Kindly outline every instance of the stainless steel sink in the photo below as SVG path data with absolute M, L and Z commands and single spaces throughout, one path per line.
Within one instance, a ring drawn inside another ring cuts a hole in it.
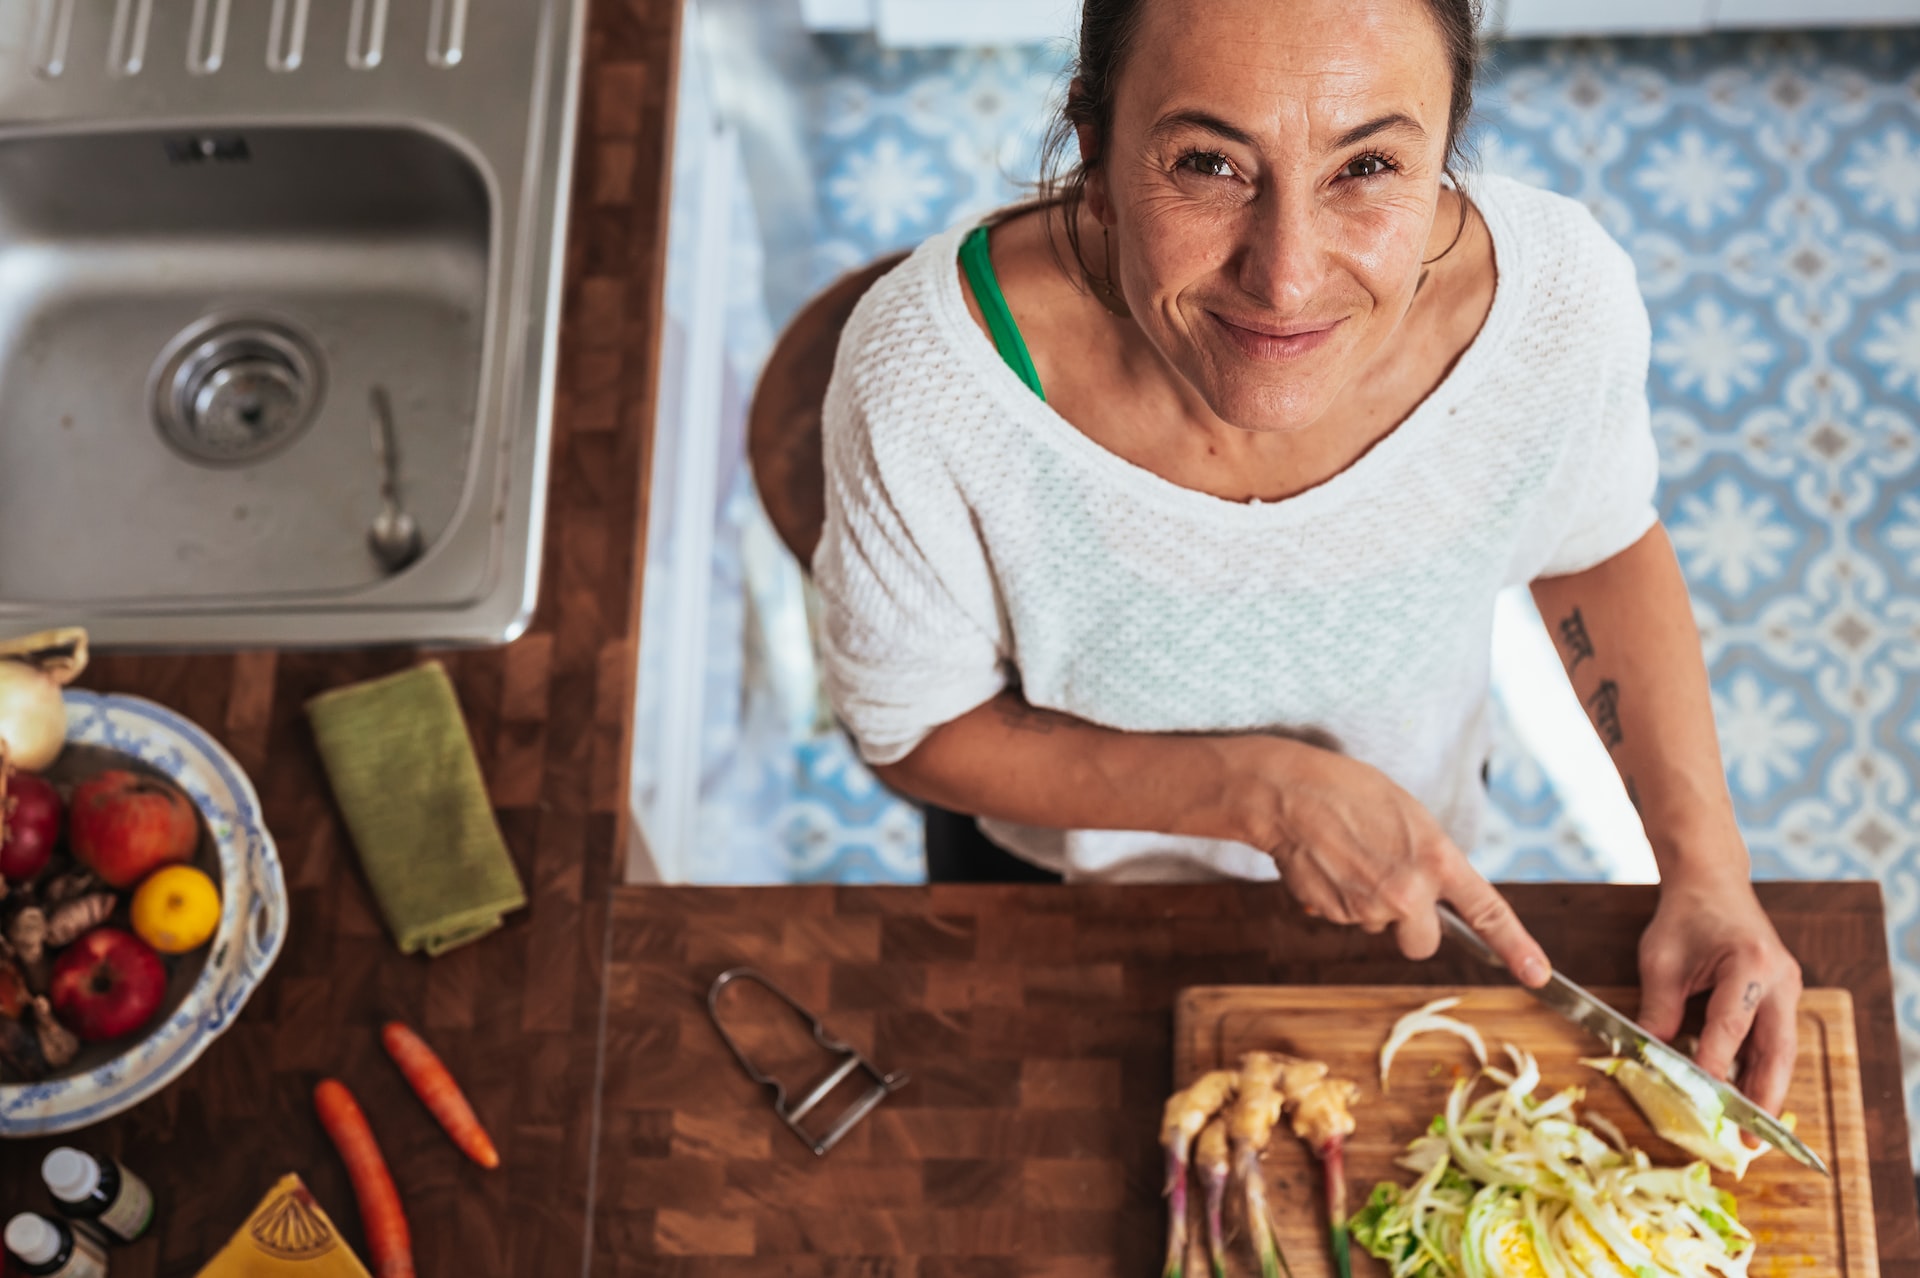
M 467 1 L 0 0 L 0 630 L 85 623 L 103 644 L 219 646 L 506 640 L 523 628 L 533 606 L 540 556 L 564 228 L 584 0 L 528 0 L 469 8 Z M 401 508 L 421 528 L 423 554 L 398 569 L 369 545 L 385 479 L 373 404 L 389 404 Z

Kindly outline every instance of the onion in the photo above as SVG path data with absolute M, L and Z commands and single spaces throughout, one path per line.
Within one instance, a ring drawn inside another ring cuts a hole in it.
M 36 773 L 51 765 L 64 747 L 67 723 L 62 688 L 83 671 L 87 663 L 87 635 L 84 629 L 67 627 L 0 643 L 0 754 L 9 764 Z
M 1403 1016 L 1393 1026 L 1380 1054 L 1380 1077 L 1383 1094 L 1387 1091 L 1390 1068 L 1395 1055 L 1404 1044 L 1416 1035 L 1432 1032 L 1447 1033 L 1460 1038 L 1468 1044 L 1480 1064 L 1484 1067 L 1488 1060 L 1484 1041 L 1473 1027 L 1459 1020 L 1440 1014 L 1457 1006 L 1462 1001 L 1457 996 L 1433 1001 Z
M 35 774 L 0 769 L 0 846 L 0 878 L 12 882 L 27 882 L 36 877 L 48 864 L 59 836 L 63 812 L 60 796 L 53 786 Z

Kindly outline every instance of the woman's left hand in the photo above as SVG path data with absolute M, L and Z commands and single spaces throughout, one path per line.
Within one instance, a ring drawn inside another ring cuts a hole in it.
M 1663 885 L 1658 908 L 1639 945 L 1639 960 L 1642 977 L 1641 1026 L 1666 1041 L 1679 1031 L 1687 998 L 1699 992 L 1712 991 L 1695 1060 L 1713 1076 L 1727 1079 L 1736 1059 L 1741 1060 L 1740 1089 L 1768 1111 L 1778 1113 L 1787 1093 L 1797 1049 L 1797 1003 L 1803 986 L 1799 964 L 1785 948 L 1747 880 L 1731 876 L 1670 880 Z

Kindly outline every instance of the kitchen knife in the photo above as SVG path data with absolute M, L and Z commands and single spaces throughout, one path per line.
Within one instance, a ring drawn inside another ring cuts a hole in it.
M 1600 1038 L 1615 1055 L 1631 1055 L 1678 1086 L 1702 1112 L 1711 1112 L 1715 1104 L 1739 1129 L 1776 1147 L 1796 1161 L 1827 1176 L 1832 1176 L 1824 1162 L 1783 1124 L 1730 1084 L 1714 1078 L 1689 1058 L 1647 1033 L 1643 1028 L 1577 984 L 1555 971 L 1544 986 L 1527 990 L 1541 1002 Z M 1448 905 L 1439 902 L 1437 908 L 1444 931 L 1487 965 L 1506 970 L 1506 965 L 1493 948 Z

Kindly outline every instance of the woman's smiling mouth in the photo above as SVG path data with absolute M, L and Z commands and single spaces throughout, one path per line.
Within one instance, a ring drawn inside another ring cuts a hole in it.
M 1296 358 L 1316 349 L 1324 343 L 1343 320 L 1307 321 L 1285 325 L 1255 320 L 1231 320 L 1215 311 L 1207 314 L 1236 347 L 1251 359 L 1281 361 Z

